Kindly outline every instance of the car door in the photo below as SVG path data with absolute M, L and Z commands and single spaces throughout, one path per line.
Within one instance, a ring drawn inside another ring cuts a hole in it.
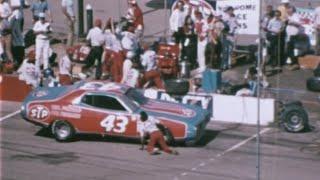
M 119 98 L 112 96 L 104 94 L 99 94 L 89 93 L 82 96 L 81 103 L 83 108 L 82 115 L 85 120 L 85 124 L 83 126 L 84 131 L 88 132 L 111 135 L 132 137 L 136 137 L 137 135 L 136 129 L 137 119 L 133 117 L 131 109 L 126 106 Z

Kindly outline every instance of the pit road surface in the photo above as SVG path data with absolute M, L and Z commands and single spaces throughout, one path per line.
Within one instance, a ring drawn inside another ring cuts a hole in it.
M 255 127 L 232 124 L 219 124 L 212 122 L 208 125 L 206 134 L 199 147 L 175 147 L 181 154 L 177 156 L 163 154 L 156 156 L 150 156 L 144 151 L 139 150 L 139 145 L 136 141 L 113 138 L 104 138 L 97 136 L 80 136 L 77 141 L 69 143 L 57 143 L 48 132 L 25 121 L 18 115 L 11 114 L 19 109 L 19 103 L 1 102 L 1 117 L 13 115 L 13 116 L 2 120 L 1 125 L 1 154 L 2 164 L 1 175 L 2 179 L 14 179 L 18 180 L 27 179 L 94 179 L 109 180 L 143 179 L 176 180 L 180 179 L 221 180 L 239 179 L 244 180 L 254 180 L 256 175 Z M 262 152 L 262 180 L 281 180 L 285 179 L 296 180 L 317 180 L 319 176 L 320 163 L 319 140 L 320 134 L 317 129 L 311 132 L 298 134 L 291 134 L 283 132 L 276 128 L 270 128 L 266 127 L 261 130 L 262 140 L 261 148 Z M 319 124 L 314 124 L 319 128 Z

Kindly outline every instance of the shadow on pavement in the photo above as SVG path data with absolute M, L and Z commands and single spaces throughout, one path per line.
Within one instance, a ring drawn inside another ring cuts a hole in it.
M 125 143 L 126 144 L 140 144 L 140 140 L 135 138 L 120 137 L 110 136 L 103 136 L 95 134 L 78 134 L 80 135 L 76 135 L 74 139 L 70 142 L 84 141 L 101 142 L 117 143 L 121 144 Z M 198 143 L 194 146 L 192 147 L 201 147 L 205 146 L 216 138 L 220 132 L 221 131 L 207 130 L 206 130 L 203 136 Z M 46 128 L 42 128 L 37 132 L 35 134 L 36 136 L 53 139 L 54 138 L 50 131 Z M 179 143 L 179 142 L 172 146 L 184 146 L 184 143 Z

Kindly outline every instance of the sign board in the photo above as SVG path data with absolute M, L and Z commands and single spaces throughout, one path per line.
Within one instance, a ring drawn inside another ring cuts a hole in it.
M 260 4 L 260 0 L 218 0 L 217 3 L 216 8 L 217 12 L 223 13 L 223 12 L 226 8 L 226 7 L 230 6 L 234 8 L 234 12 L 237 18 L 237 20 L 240 26 L 237 31 L 236 33 L 238 34 L 257 35 L 259 34 L 259 24 Z
M 304 29 L 305 33 L 309 36 L 311 44 L 314 45 L 316 44 L 315 29 L 313 25 L 314 21 L 314 18 L 315 14 L 314 9 L 308 8 L 297 8 L 297 13 L 299 16 L 301 25 L 305 28 Z

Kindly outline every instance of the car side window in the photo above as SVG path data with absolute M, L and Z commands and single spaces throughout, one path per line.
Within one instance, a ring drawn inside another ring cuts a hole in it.
M 121 103 L 115 98 L 107 96 L 101 95 L 86 95 L 82 98 L 81 102 L 85 104 L 99 108 L 101 108 L 109 110 L 126 111 L 125 107 L 123 107 Z

